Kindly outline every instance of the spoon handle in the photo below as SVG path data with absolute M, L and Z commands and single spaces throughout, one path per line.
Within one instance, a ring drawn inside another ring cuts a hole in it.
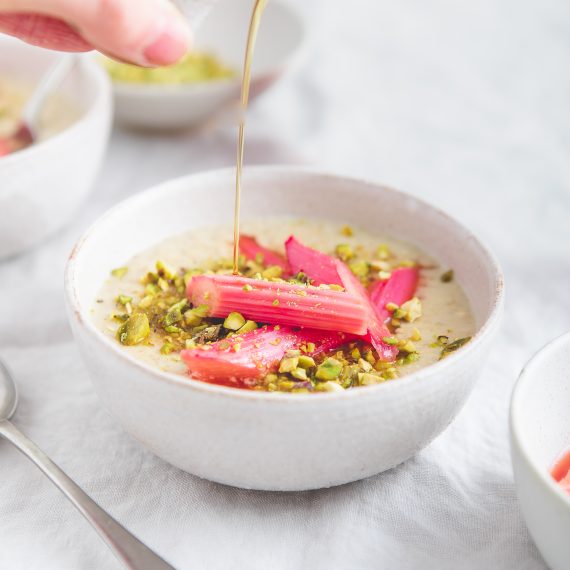
M 122 526 L 100 507 L 83 491 L 51 460 L 30 440 L 8 421 L 0 421 L 0 435 L 9 441 L 38 466 L 68 498 L 92 525 L 125 567 L 134 570 L 174 570 L 172 566 L 167 563 Z
M 42 77 L 39 83 L 31 96 L 26 103 L 22 112 L 21 121 L 28 128 L 34 139 L 37 138 L 37 131 L 38 117 L 46 100 L 59 86 L 77 60 L 77 56 L 71 52 L 60 56 Z

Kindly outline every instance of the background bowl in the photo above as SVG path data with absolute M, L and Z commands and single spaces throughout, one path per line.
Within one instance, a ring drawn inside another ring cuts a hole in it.
M 512 460 L 517 492 L 522 511 L 531 535 L 549 566 L 554 570 L 567 570 L 570 566 L 570 496 L 557 485 L 548 472 L 562 452 L 570 447 L 570 332 L 545 346 L 525 367 L 514 390 L 511 406 L 510 421 Z
M 112 82 L 115 101 L 115 115 L 118 121 L 127 125 L 148 129 L 178 129 L 196 126 L 210 118 L 218 111 L 239 100 L 241 77 L 249 20 L 251 16 L 251 2 L 223 0 L 215 6 L 205 22 L 196 33 L 195 46 L 197 50 L 210 52 L 217 55 L 221 61 L 235 69 L 238 75 L 234 78 L 194 84 L 162 85 Z M 281 76 L 299 50 L 305 35 L 301 19 L 289 6 L 276 2 L 269 2 L 264 14 L 259 33 L 252 72 L 251 94 L 252 98 L 263 92 Z
M 210 224 L 232 223 L 234 170 L 215 171 L 174 180 L 121 203 L 98 221 L 81 239 L 71 255 L 66 274 L 66 293 L 72 329 L 96 388 L 105 405 L 140 442 L 169 462 L 200 477 L 240 487 L 271 490 L 298 490 L 332 486 L 360 479 L 393 467 L 423 448 L 449 424 L 466 400 L 483 365 L 499 319 L 502 296 L 502 277 L 495 260 L 473 235 L 445 214 L 411 196 L 374 184 L 292 168 L 247 168 L 244 179 L 243 218 L 258 218 L 280 215 L 302 218 L 314 211 L 322 219 L 332 219 L 419 244 L 447 267 L 452 266 L 472 305 L 478 331 L 470 343 L 444 360 L 400 380 L 376 386 L 323 395 L 283 394 L 246 391 L 212 385 L 160 371 L 133 359 L 125 349 L 96 329 L 90 314 L 98 290 L 112 268 L 123 265 L 131 256 L 172 235 Z
M 75 109 L 79 110 L 79 118 L 64 130 L 25 149 L 0 158 L 0 259 L 20 252 L 43 241 L 45 237 L 62 227 L 71 217 L 90 189 L 100 165 L 108 139 L 112 110 L 110 83 L 105 73 L 90 59 L 81 58 L 59 90 L 59 95 Z M 4 38 L 0 40 L 0 81 L 12 79 L 34 85 L 59 54 L 33 47 L 15 40 Z

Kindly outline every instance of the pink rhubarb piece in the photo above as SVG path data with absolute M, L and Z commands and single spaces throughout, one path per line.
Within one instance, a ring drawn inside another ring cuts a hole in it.
M 257 241 L 255 237 L 246 235 L 240 235 L 239 246 L 240 251 L 248 260 L 256 260 L 258 255 L 262 257 L 264 266 L 278 266 L 282 268 L 285 275 L 290 275 L 291 271 L 288 263 L 281 255 L 271 250 L 260 245 Z
M 336 331 L 362 335 L 366 333 L 369 309 L 369 302 L 346 292 L 287 283 L 261 280 L 229 275 L 200 275 L 192 278 L 187 289 L 193 306 L 207 305 L 210 316 L 223 318 L 232 312 L 240 312 L 245 318 L 258 322 Z
M 399 306 L 412 298 L 416 291 L 419 279 L 419 272 L 417 268 L 413 267 L 405 267 L 393 270 L 389 279 L 384 281 L 377 281 L 370 287 L 370 299 L 376 310 L 379 317 L 382 322 L 389 318 L 391 312 L 386 309 L 386 304 L 393 303 Z
M 288 350 L 297 349 L 310 343 L 315 344 L 315 349 L 309 355 L 314 356 L 334 349 L 348 342 L 352 337 L 343 333 L 318 331 L 309 329 L 294 329 L 289 327 L 271 326 L 262 328 L 213 343 L 213 344 L 182 351 L 180 355 L 188 367 L 190 373 L 204 380 L 220 380 L 239 381 L 259 378 L 275 369 Z
M 314 285 L 327 284 L 342 285 L 335 264 L 335 259 L 331 256 L 306 246 L 299 241 L 292 235 L 285 243 L 287 256 L 293 275 L 301 272 L 305 273 L 311 280 Z

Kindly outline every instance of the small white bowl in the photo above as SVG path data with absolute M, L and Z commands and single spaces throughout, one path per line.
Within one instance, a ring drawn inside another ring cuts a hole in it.
M 549 566 L 554 570 L 567 570 L 570 566 L 570 497 L 551 477 L 550 470 L 561 453 L 570 448 L 570 333 L 566 333 L 540 350 L 524 368 L 516 385 L 511 402 L 510 423 L 512 460 L 517 493 L 526 524 L 536 544 Z
M 215 6 L 205 22 L 197 31 L 195 45 L 197 50 L 215 54 L 224 63 L 235 69 L 237 73 L 235 78 L 191 84 L 165 85 L 132 83 L 113 81 L 113 87 L 117 120 L 126 125 L 146 129 L 178 129 L 194 127 L 210 119 L 216 114 L 228 108 L 231 103 L 237 109 L 241 83 L 241 76 L 248 26 L 251 15 L 251 2 L 224 0 Z M 305 36 L 303 24 L 298 14 L 285 4 L 269 2 L 262 19 L 252 69 L 251 98 L 256 97 L 274 83 L 284 72 L 299 51 Z
M 165 460 L 200 477 L 239 487 L 270 490 L 301 490 L 332 486 L 364 478 L 392 467 L 412 456 L 446 428 L 461 408 L 483 366 L 499 321 L 503 295 L 501 271 L 491 254 L 465 228 L 434 207 L 408 195 L 376 184 L 290 167 L 247 168 L 244 177 L 243 218 L 260 218 L 278 215 L 305 219 L 310 211 L 320 218 L 339 221 L 416 243 L 454 270 L 470 301 L 478 329 L 472 341 L 448 358 L 402 379 L 376 386 L 326 394 L 286 394 L 246 391 L 209 384 L 158 370 L 135 359 L 120 345 L 97 329 L 90 314 L 97 292 L 113 267 L 121 266 L 135 254 L 172 235 L 213 224 L 232 223 L 234 170 L 215 171 L 178 179 L 160 185 L 118 205 L 98 221 L 77 244 L 70 257 L 66 273 L 66 295 L 73 332 L 101 400 L 135 438 Z
M 79 112 L 79 118 L 62 131 L 25 149 L 0 158 L 0 259 L 16 254 L 39 243 L 68 222 L 89 191 L 101 163 L 106 146 L 111 122 L 112 106 L 110 83 L 105 73 L 90 59 L 82 58 L 71 72 L 59 91 L 60 96 Z M 34 85 L 59 54 L 33 47 L 15 40 L 4 38 L 0 40 L 0 82 L 4 79 Z

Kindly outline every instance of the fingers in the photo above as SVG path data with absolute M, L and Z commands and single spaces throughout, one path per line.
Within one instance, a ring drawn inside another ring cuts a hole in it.
M 167 65 L 175 62 L 188 51 L 190 40 L 190 31 L 184 19 L 168 0 L 0 0 L 0 11 L 12 11 L 43 14 L 64 20 L 90 45 L 101 51 L 140 65 Z
M 78 52 L 87 51 L 94 48 L 64 21 L 47 16 L 23 14 L 0 14 L 0 32 L 17 37 L 28 43 L 49 49 Z

